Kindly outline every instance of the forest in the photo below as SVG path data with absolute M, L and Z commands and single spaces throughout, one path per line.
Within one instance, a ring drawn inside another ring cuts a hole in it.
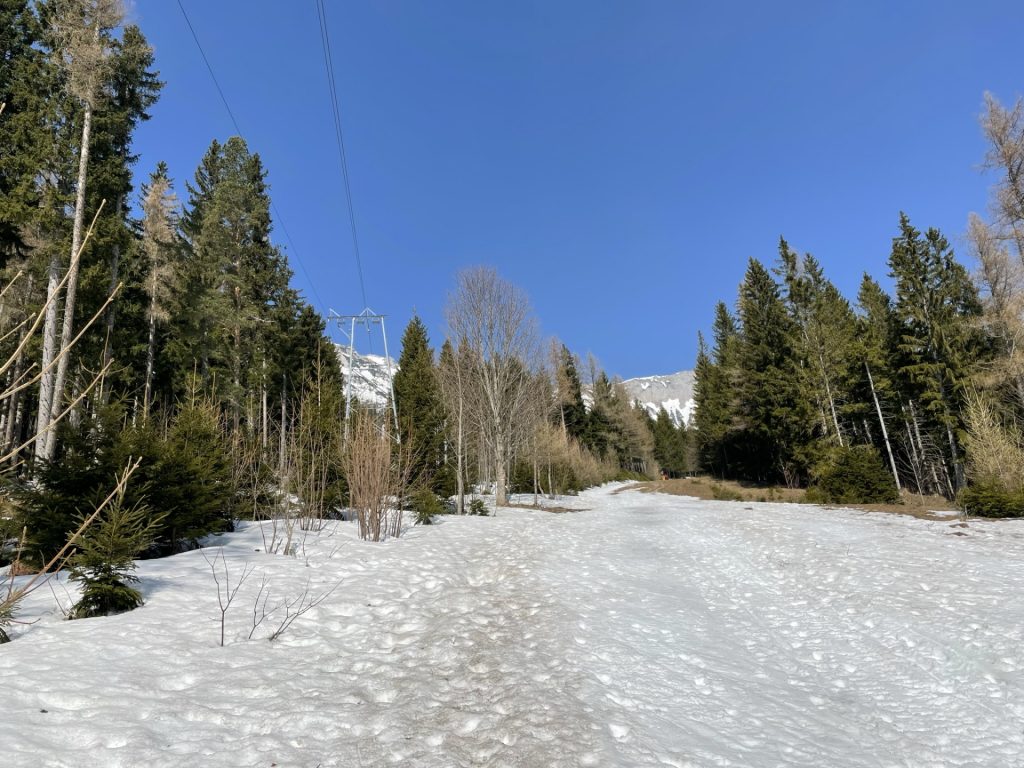
M 811 254 L 800 255 L 782 238 L 772 267 L 752 258 L 739 288 L 734 311 L 722 301 L 716 307 L 710 344 L 701 337 L 696 368 L 696 442 L 701 466 L 716 476 L 756 483 L 808 487 L 810 499 L 826 502 L 896 502 L 901 491 L 953 499 L 969 514 L 1016 517 L 1024 513 L 1024 444 L 1019 426 L 1024 412 L 1024 370 L 1021 359 L 1024 272 L 1024 100 L 1008 109 L 988 94 L 980 123 L 989 147 L 984 165 L 996 174 L 988 220 L 971 213 L 967 227 L 968 260 L 959 260 L 946 236 L 934 228 L 919 230 L 904 212 L 898 215 L 888 263 L 892 294 L 866 273 L 853 303 L 826 277 L 820 262 Z
M 2 0 L 0 11 L 0 259 L 4 279 L 0 307 L 0 457 L 3 463 L 0 564 L 14 563 L 0 608 L 0 632 L 27 588 L 14 588 L 14 575 L 70 568 L 86 587 L 78 616 L 126 610 L 142 599 L 130 586 L 132 559 L 179 553 L 239 519 L 285 519 L 280 545 L 287 551 L 294 527 L 313 528 L 347 508 L 357 509 L 361 536 L 376 539 L 401 532 L 401 508 L 413 508 L 420 523 L 441 512 L 481 510 L 466 500 L 480 484 L 491 484 L 504 505 L 507 491 L 571 492 L 613 477 L 651 475 L 659 463 L 682 467 L 686 434 L 665 418 L 654 423 L 591 359 L 588 386 L 581 384 L 579 359 L 558 342 L 542 343 L 526 295 L 486 267 L 458 274 L 448 305 L 449 336 L 436 351 L 418 318 L 406 329 L 394 387 L 397 423 L 365 406 L 346 410 L 338 351 L 325 333 L 325 320 L 292 286 L 287 254 L 275 243 L 267 169 L 241 136 L 213 139 L 177 198 L 170 167 L 136 168 L 132 134 L 159 98 L 163 86 L 150 44 L 117 0 Z

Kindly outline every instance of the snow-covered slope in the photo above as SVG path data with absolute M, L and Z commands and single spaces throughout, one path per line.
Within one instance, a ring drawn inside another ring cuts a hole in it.
M 642 403 L 655 418 L 663 406 L 676 425 L 691 423 L 695 409 L 693 394 L 695 380 L 693 371 L 682 371 L 674 374 L 642 377 L 625 380 L 623 384 L 631 396 Z
M 384 407 L 390 399 L 390 390 L 388 372 L 388 359 L 381 355 L 363 355 L 357 352 L 353 355 L 355 365 L 350 365 L 348 345 L 336 345 L 338 356 L 343 373 L 347 380 L 351 377 L 352 394 L 357 401 L 376 408 Z M 397 373 L 398 368 L 397 362 L 391 359 L 392 373 Z
M 929 766 L 1004 768 L 1024 765 L 1024 601 L 1024 523 L 1018 521 L 954 523 L 796 505 L 711 502 L 653 494 L 613 493 L 614 487 L 587 491 L 573 501 L 589 510 L 566 514 L 510 508 L 493 517 L 448 517 L 381 545 L 358 541 L 354 523 L 332 522 L 321 533 L 300 532 L 297 556 L 270 555 L 255 523 L 220 537 L 205 553 L 217 567 L 220 588 L 240 586 L 225 621 L 225 648 L 219 645 L 218 585 L 201 551 L 140 563 L 138 574 L 146 604 L 135 612 L 107 618 L 63 622 L 56 607 L 74 598 L 64 579 L 31 595 L 22 618 L 40 621 L 14 627 L 15 641 L 0 647 L 3 768 L 46 766 L 332 766 L 450 768 L 469 766 L 719 766 L 731 768 Z M 266 639 L 304 594 L 328 596 L 272 643 Z M 256 629 L 263 604 L 272 612 Z

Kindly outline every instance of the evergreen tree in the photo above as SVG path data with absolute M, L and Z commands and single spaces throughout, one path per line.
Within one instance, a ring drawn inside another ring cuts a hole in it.
M 846 408 L 850 390 L 856 377 L 852 369 L 854 363 L 852 352 L 856 333 L 855 318 L 849 305 L 832 283 L 826 279 L 818 262 L 810 253 L 801 258 L 789 246 L 785 239 L 779 239 L 779 267 L 775 270 L 783 279 L 785 302 L 794 326 L 793 350 L 796 360 L 796 370 L 805 399 L 816 404 L 820 421 L 822 437 L 841 447 L 849 442 L 843 437 L 846 430 L 841 418 Z
M 582 438 L 587 431 L 587 410 L 584 402 L 576 358 L 565 345 L 561 345 L 557 356 L 555 372 L 556 386 L 559 410 L 558 414 L 566 435 L 576 439 Z
M 793 346 L 795 329 L 780 296 L 779 288 L 763 265 L 752 258 L 740 289 L 739 310 L 742 332 L 737 352 L 738 388 L 738 415 L 743 436 L 742 474 L 746 477 L 763 483 L 781 479 L 792 486 L 804 479 L 811 458 L 806 451 L 813 427 L 813 417 L 801 393 Z
M 672 476 L 681 476 L 688 470 L 687 463 L 687 450 L 686 431 L 683 425 L 677 427 L 663 406 L 651 426 L 654 439 L 654 456 L 663 471 Z
M 445 462 L 444 410 L 438 378 L 426 328 L 418 316 L 414 316 L 406 328 L 402 340 L 402 350 L 398 363 L 398 371 L 394 377 L 394 390 L 402 442 L 409 447 L 411 458 L 410 476 L 413 482 L 438 491 L 450 491 L 451 482 L 443 470 Z
M 5 105 L 0 115 L 0 129 L 4 138 L 0 143 L 0 265 L 15 255 L 24 256 L 31 250 L 29 241 L 39 239 L 44 188 L 40 181 L 40 171 L 51 166 L 56 127 L 53 102 L 59 87 L 57 71 L 42 46 L 43 30 L 29 0 L 0 0 L 0 92 L 0 104 Z
M 76 554 L 71 558 L 70 580 L 82 582 L 82 592 L 70 615 L 74 619 L 110 615 L 128 611 L 142 605 L 142 594 L 130 584 L 139 580 L 134 575 L 134 558 L 153 544 L 161 518 L 152 516 L 144 505 L 139 505 L 129 508 L 123 504 L 123 493 L 83 534 L 76 543 Z
M 287 363 L 295 358 L 294 351 L 285 348 L 297 329 L 305 329 L 302 355 L 308 361 L 315 358 L 324 335 L 311 326 L 300 297 L 288 287 L 291 274 L 283 254 L 270 242 L 270 205 L 265 171 L 258 155 L 250 153 L 243 139 L 233 136 L 224 145 L 214 140 L 197 170 L 194 183 L 188 185 L 189 198 L 180 226 L 185 245 L 187 269 L 183 270 L 183 309 L 167 352 L 176 359 L 180 392 L 194 364 L 206 387 L 216 390 L 219 401 L 230 411 L 234 426 L 246 421 L 248 402 L 272 400 L 272 378 L 302 381 L 303 373 Z
M 723 302 L 717 302 L 713 328 L 714 348 L 709 355 L 702 335 L 698 340 L 698 354 L 696 363 L 694 396 L 696 405 L 695 422 L 698 460 L 703 468 L 717 476 L 726 477 L 738 469 L 730 463 L 730 457 L 734 462 L 741 452 L 732 446 L 738 435 L 738 402 L 736 397 L 739 383 L 739 373 L 737 367 L 737 352 L 740 339 L 735 320 Z
M 864 273 L 858 294 L 857 345 L 854 353 L 862 369 L 858 400 L 866 405 L 860 416 L 867 423 L 877 424 L 878 430 L 865 428 L 880 451 L 884 452 L 898 489 L 902 486 L 897 466 L 892 427 L 900 422 L 892 419 L 893 403 L 900 399 L 895 387 L 892 356 L 896 345 L 896 326 L 890 298 L 876 281 Z
M 964 268 L 956 262 L 947 240 L 935 229 L 930 229 L 923 235 L 911 225 L 908 216 L 900 214 L 900 235 L 894 239 L 889 264 L 896 286 L 895 318 L 898 324 L 898 373 L 911 397 L 920 402 L 932 428 L 944 436 L 952 471 L 951 483 L 954 491 L 963 487 L 965 480 L 959 443 L 963 429 L 960 416 L 963 395 L 972 367 L 985 352 L 974 328 L 981 309 L 976 290 Z

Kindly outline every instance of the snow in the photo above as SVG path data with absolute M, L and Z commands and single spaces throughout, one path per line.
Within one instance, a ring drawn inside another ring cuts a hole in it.
M 716 502 L 629 492 L 608 486 L 552 502 L 573 512 L 501 509 L 496 517 L 450 517 L 379 545 L 357 541 L 352 523 L 340 522 L 304 538 L 295 557 L 267 554 L 257 525 L 219 538 L 207 557 L 222 551 L 234 580 L 247 564 L 254 569 L 227 615 L 227 645 L 220 648 L 216 587 L 201 551 L 139 564 L 147 605 L 123 616 L 66 622 L 54 606 L 71 599 L 62 585 L 36 592 L 26 607 L 40 622 L 18 629 L 15 641 L 0 648 L 0 678 L 5 694 L 0 730 L 5 766 L 250 766 L 1024 766 L 1024 522 L 955 522 L 793 505 Z M 264 576 L 273 601 L 337 589 L 276 641 L 248 640 L 254 598 Z
M 691 424 L 696 405 L 693 395 L 695 379 L 694 371 L 681 371 L 673 374 L 642 377 L 624 380 L 623 384 L 631 397 L 641 402 L 652 418 L 657 418 L 659 411 L 664 408 L 676 426 Z
M 351 385 L 353 398 L 364 404 L 376 408 L 382 408 L 391 401 L 391 376 L 398 372 L 398 365 L 395 360 L 382 355 L 353 353 L 351 362 L 348 346 L 338 344 L 336 350 L 341 368 L 347 384 Z

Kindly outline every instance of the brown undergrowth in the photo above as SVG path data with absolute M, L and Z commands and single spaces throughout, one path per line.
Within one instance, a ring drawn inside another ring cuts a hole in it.
M 807 503 L 804 490 L 773 486 L 759 486 L 705 477 L 685 478 L 640 482 L 625 486 L 616 492 L 632 491 L 665 493 L 673 495 L 689 496 L 705 500 L 737 501 L 755 503 Z M 924 496 L 903 492 L 903 504 L 862 504 L 822 505 L 827 509 L 853 509 L 868 512 L 879 512 L 905 515 L 928 520 L 948 521 L 952 518 L 948 513 L 957 511 L 950 501 L 940 496 Z

